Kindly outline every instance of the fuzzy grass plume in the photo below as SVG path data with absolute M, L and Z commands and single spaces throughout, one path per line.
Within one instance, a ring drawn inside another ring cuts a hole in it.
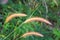
M 47 20 L 43 18 L 39 17 L 35 17 L 27 19 L 24 23 L 27 23 L 33 21 L 37 21 L 44 22 L 50 25 L 52 25 L 52 23 L 51 23 Z
M 43 37 L 45 36 L 37 32 L 28 32 L 24 34 L 20 37 L 24 37 L 33 35 Z
M 13 14 L 9 16 L 8 15 L 5 21 L 5 23 L 9 22 L 12 18 L 19 17 L 23 17 L 28 15 L 24 14 L 18 13 L 19 14 L 15 14 L 17 13 Z

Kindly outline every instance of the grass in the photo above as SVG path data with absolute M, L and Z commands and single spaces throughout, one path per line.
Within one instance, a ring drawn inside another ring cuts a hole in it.
M 1 5 L 0 10 L 0 17 L 1 15 L 0 20 L 0 40 L 60 40 L 60 4 L 59 6 L 60 2 L 59 0 L 24 0 L 26 1 L 20 0 L 14 0 L 16 1 L 12 0 L 9 0 L 7 4 Z M 32 18 L 33 17 L 41 17 L 51 22 L 53 25 L 49 25 L 45 23 L 39 22 L 34 22 L 24 23 L 24 21 L 30 18 Z M 20 14 L 23 13 L 27 15 L 26 17 L 16 17 L 12 19 L 7 23 L 4 23 L 7 17 L 12 14 L 15 14 L 16 12 L 17 14 L 20 13 Z M 36 32 L 40 33 L 44 35 L 44 37 L 34 36 L 30 36 L 24 37 L 26 38 L 21 37 L 24 33 L 28 33 L 26 32 Z

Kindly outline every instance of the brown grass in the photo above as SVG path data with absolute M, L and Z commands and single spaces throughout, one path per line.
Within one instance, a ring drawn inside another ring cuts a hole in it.
M 8 15 L 5 21 L 5 23 L 9 22 L 12 18 L 16 17 L 20 17 L 23 16 L 21 17 L 26 16 L 28 15 L 24 14 L 15 14 L 17 13 L 13 14 L 9 16 Z
M 24 23 L 27 23 L 33 21 L 37 21 L 44 22 L 50 25 L 52 25 L 49 21 L 43 18 L 39 17 L 35 17 L 27 19 Z
M 33 35 L 43 37 L 45 36 L 37 32 L 28 32 L 24 34 L 20 37 L 24 37 Z

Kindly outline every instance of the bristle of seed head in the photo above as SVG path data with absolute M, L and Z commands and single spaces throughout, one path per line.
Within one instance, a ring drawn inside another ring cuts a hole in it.
M 24 14 L 18 14 L 14 13 L 16 14 L 12 14 L 6 18 L 5 23 L 9 22 L 12 18 L 17 17 L 23 17 L 28 15 Z
M 20 37 L 24 37 L 33 35 L 43 37 L 45 36 L 37 32 L 28 32 L 24 34 Z
M 52 23 L 51 23 L 47 20 L 43 18 L 39 17 L 35 17 L 27 19 L 24 23 L 32 22 L 33 21 L 37 21 L 44 22 L 50 25 L 52 25 Z

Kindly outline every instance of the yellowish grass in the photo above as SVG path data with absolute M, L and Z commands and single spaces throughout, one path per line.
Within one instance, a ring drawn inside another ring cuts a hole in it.
M 27 19 L 24 23 L 27 23 L 33 21 L 37 21 L 44 22 L 50 25 L 52 25 L 52 23 L 51 23 L 47 20 L 43 18 L 39 17 L 35 17 Z
M 45 36 L 37 32 L 28 32 L 24 34 L 20 37 L 24 37 L 33 35 L 43 37 Z
M 9 16 L 8 15 L 5 21 L 5 23 L 9 22 L 12 18 L 16 17 L 20 17 L 27 16 L 26 14 L 19 14 L 21 13 L 17 14 L 15 14 L 17 13 L 13 14 Z

